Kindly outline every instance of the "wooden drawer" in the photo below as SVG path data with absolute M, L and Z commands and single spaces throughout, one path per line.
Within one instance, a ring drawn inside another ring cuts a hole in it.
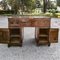
M 38 27 L 42 28 L 49 27 L 50 27 L 50 19 L 48 18 L 35 18 L 36 22 L 35 20 L 35 26 Z
M 9 27 L 19 27 L 20 25 L 19 18 L 8 18 L 8 21 Z
M 49 36 L 50 42 L 53 43 L 57 43 L 58 41 L 58 35 L 59 29 L 50 29 Z
M 4 29 L 0 29 L 0 43 L 8 43 L 9 36 L 9 32 L 8 29 L 2 28 Z
M 31 20 L 28 18 L 20 18 L 20 27 L 30 27 L 32 24 Z

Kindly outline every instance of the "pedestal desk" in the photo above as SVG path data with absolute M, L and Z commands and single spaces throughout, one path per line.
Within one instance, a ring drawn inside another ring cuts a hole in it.
M 50 27 L 51 26 L 51 18 L 18 18 L 18 17 L 12 17 L 12 18 L 8 18 L 8 28 L 7 29 L 0 29 L 1 31 L 0 32 L 4 32 L 0 34 L 0 36 L 2 36 L 2 38 L 5 38 L 0 40 L 0 43 L 7 43 L 9 47 L 10 45 L 12 45 L 12 44 L 15 45 L 16 44 L 16 45 L 22 46 L 22 43 L 23 43 L 23 34 L 25 33 L 23 32 L 24 31 L 24 27 L 35 27 L 35 42 L 37 46 L 44 45 L 47 44 L 48 46 L 50 46 L 50 43 L 57 43 L 58 42 L 58 31 L 59 29 L 58 28 L 52 28 Z M 12 43 L 12 42 L 14 42 Z M 14 39 L 14 40 L 13 39 Z M 18 41 L 17 41 L 18 40 Z M 17 42 L 18 42 L 18 43 Z M 16 43 L 17 43 L 17 44 Z

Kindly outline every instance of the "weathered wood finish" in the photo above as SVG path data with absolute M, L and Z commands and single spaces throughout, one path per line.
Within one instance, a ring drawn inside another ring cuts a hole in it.
M 55 29 L 45 28 L 50 31 L 46 32 L 47 34 L 48 32 L 48 39 L 49 43 L 58 43 L 58 34 L 59 30 L 57 29 Z M 39 32 L 40 28 L 36 28 L 35 33 L 35 35 L 36 39 L 35 37 L 37 45 L 40 45 L 41 43 L 38 43 L 42 40 L 39 38 L 39 35 L 41 35 L 40 30 Z M 45 44 L 45 40 L 43 43 L 44 44 Z M 50 45 L 47 43 L 46 43 L 46 44 Z M 43 33 L 43 30 L 42 31 Z M 44 36 L 43 37 L 44 39 Z
M 51 29 L 47 28 L 36 28 L 36 43 L 39 47 L 39 45 L 45 45 L 43 44 L 50 46 L 49 35 L 49 30 Z
M 58 41 L 58 34 L 59 30 L 57 29 L 50 29 L 49 35 L 50 43 L 57 43 Z
M 16 26 L 25 27 L 50 27 L 50 18 L 8 18 L 8 21 L 12 23 L 11 24 L 10 26 L 13 26 L 13 24 L 15 24 L 14 27 L 16 24 Z M 13 21 L 14 21 L 14 22 L 13 23 Z
M 36 27 L 45 28 L 49 28 L 50 26 L 50 18 L 39 18 L 41 19 L 38 18 L 33 19 L 35 20 L 35 25 Z
M 9 34 L 9 30 L 6 28 L 0 28 L 0 43 L 5 43 L 3 44 L 8 43 L 9 36 L 8 32 Z
M 9 25 L 9 40 L 8 47 L 13 46 L 11 45 L 22 46 L 23 39 L 22 38 L 22 28 L 20 28 L 20 23 L 18 19 L 13 19 L 12 17 L 11 21 L 9 18 L 8 24 L 9 23 L 8 27 Z
M 8 22 L 9 22 L 8 24 L 9 24 L 9 29 L 8 28 L 0 28 L 0 43 L 8 43 L 9 42 L 9 30 L 10 28 L 15 28 L 16 27 L 16 28 L 21 28 L 22 29 L 22 32 L 21 33 L 22 33 L 22 36 L 21 37 L 23 41 L 23 34 L 24 32 L 23 32 L 24 29 L 23 29 L 23 27 L 37 27 L 35 28 L 35 40 L 37 44 L 39 43 L 40 40 L 37 40 L 38 39 L 39 31 L 40 28 L 46 28 L 49 29 L 49 32 L 48 33 L 49 33 L 49 36 L 48 39 L 50 43 L 55 43 L 58 42 L 58 29 L 52 29 L 52 28 L 50 28 L 50 18 L 8 18 Z M 39 42 L 37 43 L 37 41 Z M 9 24 L 10 23 L 10 24 Z
M 3 28 L 5 29 L 0 29 L 0 43 L 4 43 L 4 44 L 8 43 L 9 36 L 8 35 L 9 32 L 8 29 Z M 57 43 L 58 41 L 58 34 L 59 30 L 57 29 L 50 29 L 50 33 L 49 31 L 50 34 L 49 35 L 50 43 Z M 37 39 L 38 36 L 38 32 L 39 34 L 38 29 L 39 28 L 36 28 L 35 32 L 35 36 Z M 23 34 L 22 37 L 23 39 Z M 24 30 L 23 28 L 22 30 Z M 3 34 L 3 35 L 2 36 L 2 34 Z

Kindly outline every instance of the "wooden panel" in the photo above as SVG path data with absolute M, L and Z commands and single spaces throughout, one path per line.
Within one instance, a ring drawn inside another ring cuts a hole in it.
M 8 21 L 9 27 L 19 27 L 20 25 L 19 19 L 17 18 L 8 18 Z
M 50 27 L 50 18 L 35 18 L 36 21 L 35 24 L 36 27 L 45 28 L 46 27 Z
M 14 25 L 19 26 L 20 24 L 20 27 L 50 27 L 50 18 L 10 18 L 8 19 L 10 23 L 11 21 L 11 23 L 10 27 L 11 25 L 14 26 L 12 25 L 16 26 Z
M 9 28 L 9 38 L 10 36 L 9 40 L 8 47 L 14 45 L 18 46 L 22 46 L 22 41 L 23 43 L 22 36 L 22 28 L 18 27 L 20 28 Z
M 22 23 L 24 27 L 24 24 L 26 27 L 25 22 L 26 24 L 25 20 L 21 19 L 20 21 L 20 18 L 14 18 L 12 19 L 12 17 L 10 21 L 9 19 L 9 40 L 8 47 L 9 47 L 13 45 L 20 46 L 22 46 L 22 41 L 23 43 L 22 38 L 22 28 L 20 28 Z M 21 21 L 21 25 L 20 23 Z M 12 24 L 11 22 L 12 21 Z
M 8 29 L 3 28 L 5 29 L 0 29 L 0 43 L 8 43 L 8 38 L 9 40 L 8 36 L 9 38 L 8 33 Z
M 10 22 L 9 27 L 13 26 L 12 27 L 16 26 L 14 27 L 20 27 L 18 26 L 23 27 L 30 27 L 31 25 L 31 20 L 28 18 L 8 18 L 9 24 Z
M 25 19 L 23 18 L 19 18 L 20 23 L 20 27 L 23 27 L 28 25 L 29 27 L 30 23 L 29 25 L 29 21 L 26 17 Z
M 41 33 L 49 33 L 49 36 L 48 39 L 50 43 L 57 43 L 58 42 L 58 32 L 59 32 L 59 29 L 53 29 L 53 28 L 52 29 L 50 27 L 49 32 L 48 31 L 47 32 L 45 32 L 43 30 L 40 32 L 40 35 Z M 36 42 L 38 44 L 39 39 L 38 38 L 39 38 L 39 30 L 38 30 L 39 28 L 37 28 L 35 29 L 35 39 L 36 39 Z M 45 35 L 43 35 L 45 37 Z M 45 29 L 43 28 L 43 29 Z
M 35 34 L 36 40 L 37 45 L 43 45 L 48 44 L 46 45 L 50 46 L 49 37 L 49 28 L 36 28 L 35 32 L 36 36 Z
M 58 41 L 58 29 L 50 29 L 49 38 L 50 42 L 53 43 L 57 43 Z
M 30 18 L 19 18 L 20 23 L 20 27 L 35 27 L 35 23 L 34 25 L 35 22 L 34 19 Z

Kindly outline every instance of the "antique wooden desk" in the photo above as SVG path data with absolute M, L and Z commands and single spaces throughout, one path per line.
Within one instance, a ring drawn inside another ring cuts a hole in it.
M 23 27 L 35 27 L 35 41 L 36 41 L 36 43 L 38 46 L 43 44 L 48 44 L 48 46 L 50 46 L 50 43 L 54 41 L 54 42 L 58 42 L 58 29 L 52 29 L 50 28 L 50 18 L 8 18 L 8 22 L 9 22 L 9 34 L 11 31 L 12 28 L 14 29 L 15 28 L 16 31 L 15 33 L 18 32 L 18 30 L 16 30 L 17 28 L 22 30 Z M 25 34 L 21 31 L 21 34 Z M 20 43 L 22 45 L 22 42 Z M 11 39 L 10 41 L 13 40 Z M 22 38 L 22 35 L 21 35 Z M 21 40 L 22 41 L 22 39 Z M 12 33 L 13 33 L 13 32 Z M 16 36 L 15 37 L 16 37 Z M 20 39 L 19 39 L 20 40 Z M 10 44 L 11 44 L 11 43 Z
M 15 42 L 16 43 L 17 41 L 15 41 L 15 38 L 17 40 L 16 38 L 18 38 L 19 41 L 18 41 L 17 45 L 19 45 L 22 46 L 22 42 L 23 42 L 23 34 L 25 33 L 23 32 L 24 29 L 23 29 L 24 27 L 35 27 L 35 41 L 37 45 L 39 46 L 39 45 L 44 45 L 44 44 L 47 44 L 48 46 L 50 46 L 50 43 L 57 43 L 58 42 L 58 29 L 57 28 L 51 28 L 50 25 L 51 24 L 51 19 L 50 18 L 15 18 L 15 17 L 14 18 L 12 17 L 12 18 L 8 18 L 8 29 L 5 29 L 0 32 L 3 32 L 5 35 L 3 36 L 5 40 L 1 41 L 1 43 L 8 43 L 8 46 L 10 46 L 11 45 L 11 42 L 13 39 L 14 38 L 14 40 L 13 43 Z M 13 44 L 14 46 L 15 44 Z M 10 37 L 13 37 L 13 38 Z M 15 34 L 16 33 L 16 34 Z M 10 38 L 11 38 L 11 39 Z

